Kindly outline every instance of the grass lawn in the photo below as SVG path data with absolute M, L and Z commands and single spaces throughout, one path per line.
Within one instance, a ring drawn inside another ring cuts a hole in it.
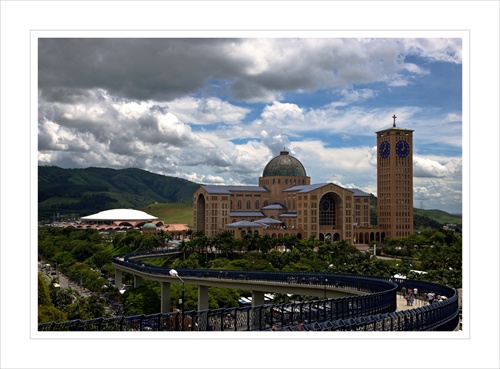
M 141 209 L 140 210 L 144 211 L 149 214 L 156 216 L 158 219 L 163 221 L 168 224 L 174 224 L 178 223 L 182 224 L 186 224 L 189 226 L 193 226 L 193 205 L 190 203 L 155 203 Z

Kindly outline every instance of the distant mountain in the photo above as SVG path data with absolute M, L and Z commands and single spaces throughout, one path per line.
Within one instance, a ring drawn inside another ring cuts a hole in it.
M 155 174 L 144 170 L 133 168 L 119 170 L 115 169 L 93 167 L 82 169 L 65 169 L 53 166 L 38 166 L 38 195 L 39 221 L 49 221 L 62 215 L 65 219 L 89 215 L 104 210 L 116 208 L 143 208 L 154 203 L 191 203 L 193 194 L 200 185 L 183 179 Z
M 451 227 L 451 229 L 462 230 L 462 216 L 458 215 L 450 214 L 444 211 L 435 209 L 427 210 L 429 209 L 422 209 L 414 208 L 414 222 L 415 228 L 424 228 L 428 227 L 432 228 L 439 229 L 447 225 L 456 225 Z

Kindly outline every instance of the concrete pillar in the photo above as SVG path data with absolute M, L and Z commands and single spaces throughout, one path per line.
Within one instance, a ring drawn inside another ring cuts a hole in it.
M 142 277 L 135 275 L 134 276 L 134 288 L 138 287 L 142 285 Z
M 170 283 L 168 282 L 161 282 L 161 313 L 166 313 L 170 312 Z
M 264 292 L 258 291 L 252 291 L 252 306 L 255 306 L 264 305 L 265 301 L 264 294 Z
M 198 286 L 198 311 L 205 310 L 209 309 L 208 294 L 208 286 Z
M 123 274 L 121 270 L 115 268 L 115 286 L 117 289 L 121 289 L 123 285 L 122 280 Z

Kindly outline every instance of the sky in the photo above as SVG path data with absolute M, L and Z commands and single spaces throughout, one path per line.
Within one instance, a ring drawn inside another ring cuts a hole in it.
M 332 182 L 348 188 L 357 188 L 376 195 L 376 131 L 391 127 L 395 114 L 397 127 L 414 130 L 414 207 L 426 209 L 438 209 L 453 213 L 462 213 L 462 152 L 463 138 L 462 109 L 462 40 L 458 38 L 226 38 L 38 38 L 38 164 L 70 168 L 105 167 L 119 169 L 133 167 L 168 176 L 180 177 L 201 184 L 230 185 L 257 185 L 265 165 L 283 149 L 302 162 L 312 183 Z

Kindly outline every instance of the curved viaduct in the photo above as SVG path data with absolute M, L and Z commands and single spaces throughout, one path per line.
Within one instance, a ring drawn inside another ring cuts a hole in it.
M 144 260 L 179 253 L 177 249 L 120 255 L 113 258 L 117 288 L 121 286 L 124 272 L 134 274 L 134 286 L 139 286 L 144 278 L 161 282 L 161 312 L 150 315 L 128 316 L 59 322 L 42 323 L 37 328 L 42 331 L 65 330 L 95 330 L 100 331 L 145 330 L 168 331 L 245 331 L 288 330 L 341 331 L 350 330 L 373 331 L 454 331 L 460 324 L 460 312 L 457 291 L 447 286 L 424 281 L 343 274 L 317 273 L 184 269 L 177 269 L 178 277 L 169 275 L 169 269 L 146 264 Z M 236 288 L 253 291 L 252 307 L 227 308 L 208 310 L 208 287 Z M 198 285 L 198 311 L 169 312 L 171 283 L 179 283 L 179 279 L 184 283 Z M 403 288 L 417 288 L 421 294 L 433 292 L 448 298 L 433 304 L 397 312 L 397 292 Z M 318 300 L 280 304 L 264 304 L 264 292 L 276 292 L 318 296 Z
M 201 270 L 177 269 L 185 284 L 190 284 L 198 286 L 198 311 L 208 309 L 208 287 L 215 287 L 248 290 L 252 291 L 252 307 L 265 304 L 264 293 L 282 293 L 315 296 L 321 298 L 335 298 L 366 294 L 373 290 L 363 284 L 349 283 L 338 276 L 315 273 L 309 273 L 297 276 L 289 273 L 281 273 L 246 271 L 219 270 Z M 161 283 L 161 312 L 166 313 L 170 311 L 170 283 L 180 283 L 177 277 L 169 275 L 169 269 L 151 266 L 140 262 L 140 261 L 162 255 L 157 253 L 149 253 L 147 254 L 133 255 L 114 258 L 113 262 L 115 267 L 115 284 L 118 289 L 122 287 L 122 273 L 126 272 L 134 275 L 134 287 L 140 286 L 143 278 L 156 281 Z M 382 283 L 380 289 L 391 287 L 391 285 Z
M 323 273 L 297 273 L 254 271 L 214 270 L 203 270 L 177 269 L 183 283 L 198 285 L 198 311 L 169 313 L 170 293 L 170 283 L 179 283 L 178 278 L 169 274 L 169 269 L 144 264 L 141 260 L 162 256 L 166 254 L 179 251 L 166 250 L 161 252 L 151 251 L 120 256 L 113 258 L 116 271 L 116 283 L 121 283 L 122 272 L 134 274 L 134 285 L 138 287 L 144 278 L 161 282 L 161 312 L 155 316 L 149 326 L 153 326 L 159 330 L 268 330 L 278 325 L 280 330 L 291 329 L 298 326 L 298 321 L 308 321 L 307 328 L 313 330 L 455 330 L 459 323 L 458 293 L 450 287 L 423 281 L 343 274 Z M 218 309 L 214 311 L 208 310 L 208 287 L 234 288 L 252 291 L 252 307 L 248 308 Z M 420 293 L 433 292 L 449 297 L 448 299 L 435 304 L 409 310 L 397 312 L 397 293 L 402 287 L 419 289 Z M 298 294 L 315 296 L 321 299 L 308 302 L 274 305 L 264 305 L 264 292 L 274 292 Z M 143 327 L 143 319 L 138 326 Z M 170 317 L 167 323 L 166 316 Z

